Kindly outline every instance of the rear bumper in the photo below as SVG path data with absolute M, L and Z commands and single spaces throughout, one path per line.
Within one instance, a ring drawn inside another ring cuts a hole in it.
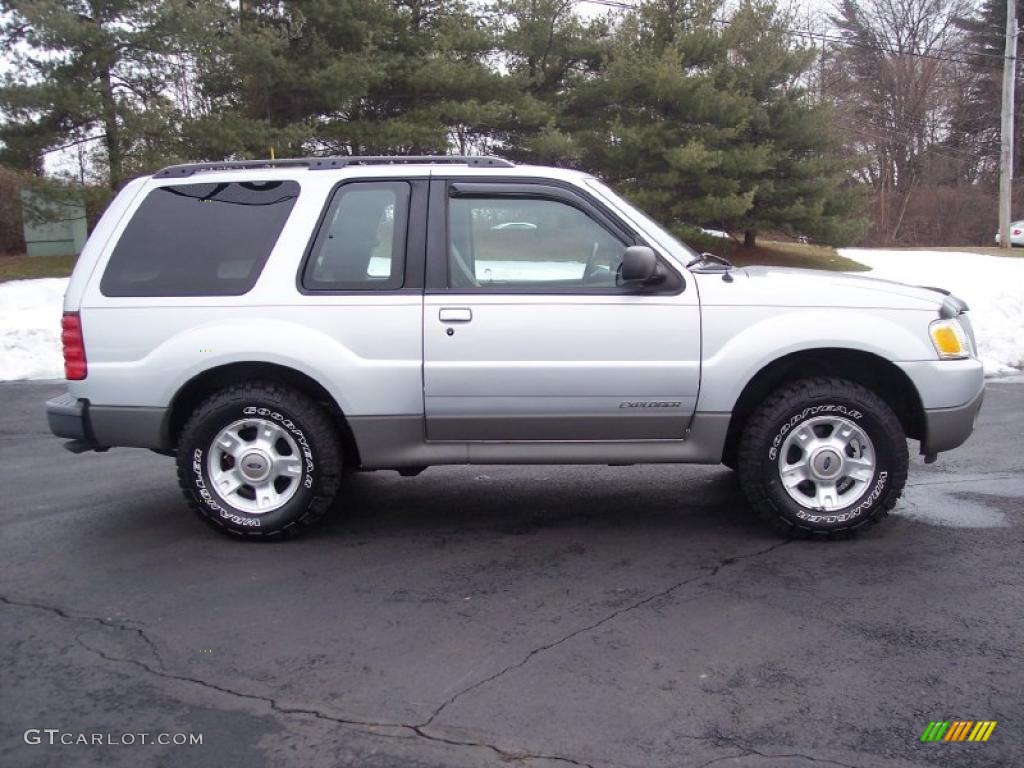
M 46 402 L 47 419 L 51 431 L 54 435 L 75 440 L 92 440 L 86 408 L 87 401 L 79 400 L 67 393 L 63 394 Z
M 970 402 L 957 407 L 925 410 L 925 435 L 921 443 L 921 453 L 928 456 L 953 449 L 964 443 L 973 431 L 976 419 L 984 398 L 983 387 Z
M 86 399 L 78 399 L 67 393 L 47 401 L 46 406 L 47 418 L 51 432 L 57 436 L 71 439 L 66 446 L 70 451 L 103 450 L 114 446 L 137 447 L 165 450 L 171 447 L 167 427 L 167 408 L 139 407 L 94 406 Z

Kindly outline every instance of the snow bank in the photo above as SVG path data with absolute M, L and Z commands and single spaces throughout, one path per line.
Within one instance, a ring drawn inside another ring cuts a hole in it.
M 924 285 L 946 289 L 965 300 L 970 306 L 970 314 L 986 374 L 991 376 L 1024 370 L 1024 258 L 994 256 L 965 252 L 914 250 L 891 250 L 839 248 L 839 254 L 871 268 L 870 276 L 917 285 Z
M 724 239 L 728 239 L 732 236 L 729 233 L 722 230 L 711 229 L 705 228 L 701 228 L 701 233 L 714 237 Z
M 549 280 L 581 280 L 586 265 L 582 262 L 571 261 L 559 262 L 529 262 L 498 260 L 477 260 L 475 264 L 476 279 L 485 286 L 489 281 L 521 281 L 542 279 Z
M 0 283 L 0 380 L 62 378 L 64 374 L 60 338 L 60 325 L 64 295 L 68 282 L 67 278 L 22 280 Z

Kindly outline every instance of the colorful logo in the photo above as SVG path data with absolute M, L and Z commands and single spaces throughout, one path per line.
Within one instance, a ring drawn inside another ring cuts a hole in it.
M 961 742 L 965 741 L 978 742 L 987 741 L 995 728 L 997 721 L 931 721 L 921 735 L 921 742 L 934 742 L 938 741 L 955 742 Z

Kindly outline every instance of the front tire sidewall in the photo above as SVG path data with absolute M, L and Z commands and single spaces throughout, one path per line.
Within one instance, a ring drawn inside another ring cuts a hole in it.
M 781 519 L 797 530 L 830 532 L 859 528 L 883 513 L 890 495 L 899 491 L 894 481 L 899 468 L 900 460 L 895 440 L 881 420 L 861 403 L 841 398 L 830 397 L 808 401 L 785 410 L 769 427 L 766 439 L 760 449 L 759 473 L 765 501 Z M 872 443 L 875 457 L 874 473 L 865 491 L 856 500 L 845 506 L 830 510 L 817 510 L 801 504 L 791 497 L 781 481 L 778 465 L 779 453 L 787 435 L 801 424 L 815 417 L 824 415 L 837 416 L 853 422 L 866 432 Z
M 240 535 L 265 536 L 284 532 L 302 521 L 316 497 L 319 470 L 316 458 L 319 453 L 312 437 L 295 415 L 279 405 L 253 401 L 248 403 L 227 405 L 217 409 L 208 415 L 189 437 L 188 443 L 181 446 L 183 458 L 187 457 L 190 489 L 200 514 L 212 523 Z M 281 507 L 266 513 L 254 514 L 233 506 L 222 498 L 213 489 L 208 470 L 208 457 L 214 438 L 225 427 L 239 419 L 264 419 L 275 423 L 288 432 L 294 440 L 303 459 L 302 473 L 296 480 L 298 487 L 294 495 Z
M 852 403 L 833 400 L 804 407 L 779 420 L 772 431 L 772 437 L 762 463 L 762 471 L 769 499 L 782 514 L 791 519 L 796 525 L 821 529 L 856 527 L 861 518 L 868 518 L 888 488 L 893 460 L 890 438 L 885 434 L 881 424 Z M 855 501 L 847 506 L 829 510 L 816 510 L 803 506 L 787 493 L 779 477 L 778 454 L 787 433 L 817 416 L 837 416 L 855 423 L 868 434 L 874 451 L 874 472 L 864 493 Z

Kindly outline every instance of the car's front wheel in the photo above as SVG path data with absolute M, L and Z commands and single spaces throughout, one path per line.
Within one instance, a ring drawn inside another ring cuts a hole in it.
M 837 537 L 875 523 L 886 515 L 900 497 L 906 481 L 909 459 L 905 434 L 897 416 L 884 400 L 858 383 L 836 378 L 812 378 L 788 383 L 771 394 L 747 422 L 740 441 L 738 469 L 743 492 L 754 510 L 778 529 L 793 536 Z
M 270 383 L 259 382 L 230 386 L 214 394 L 199 405 L 184 426 L 179 439 L 177 460 L 179 481 L 188 502 L 203 519 L 221 532 L 245 538 L 282 538 L 293 534 L 324 516 L 339 490 L 342 466 L 339 437 L 332 416 L 321 405 L 302 392 Z

